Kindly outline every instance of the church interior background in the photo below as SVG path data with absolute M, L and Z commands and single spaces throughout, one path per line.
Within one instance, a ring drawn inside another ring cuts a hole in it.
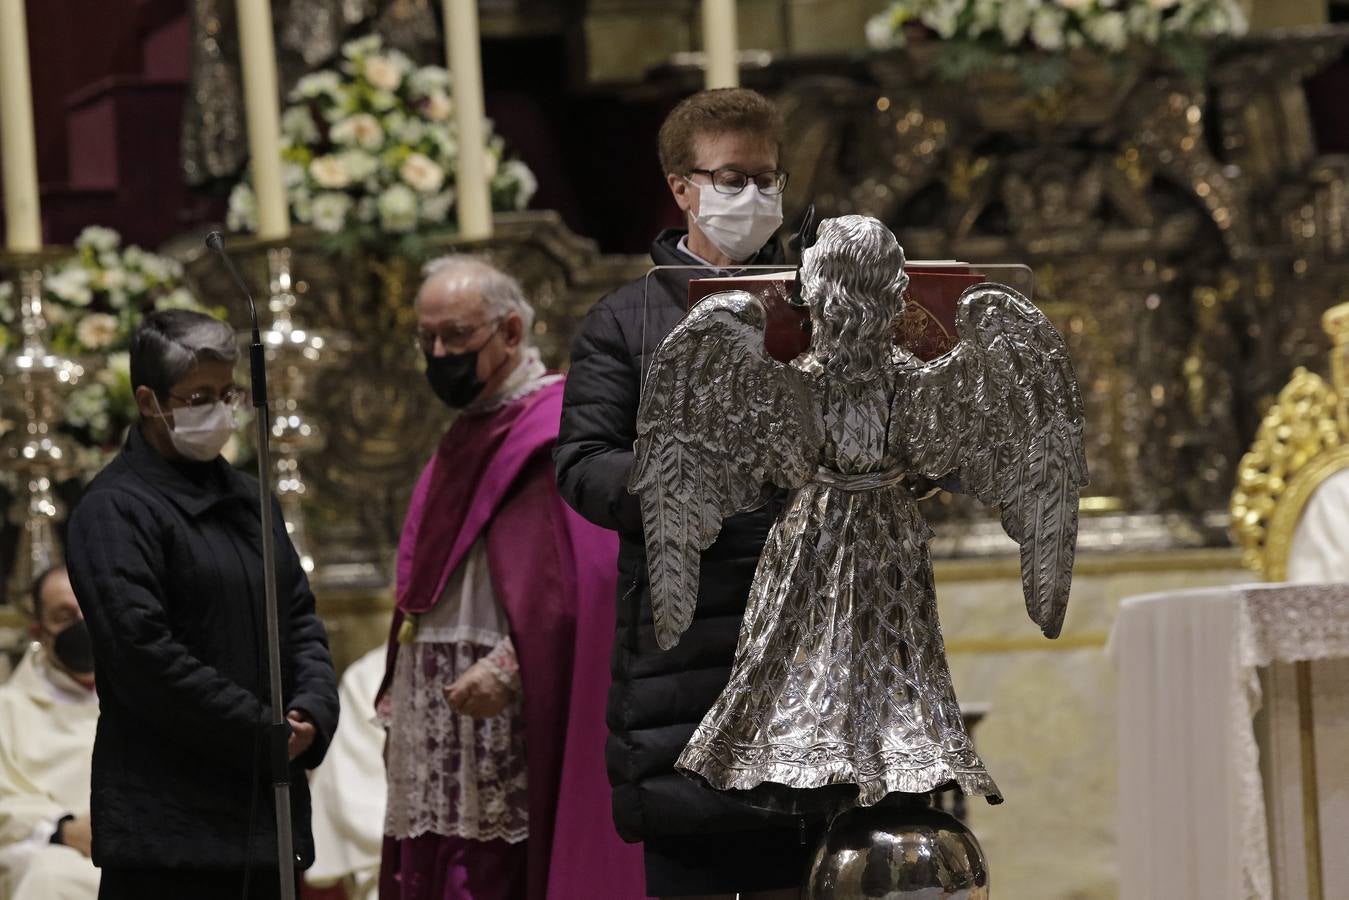
M 1104 900 L 1121 894 L 1117 713 L 1118 669 L 1109 639 L 1123 598 L 1278 577 L 1265 554 L 1282 540 L 1275 509 L 1299 470 L 1349 438 L 1337 401 L 1344 316 L 1322 316 L 1349 297 L 1349 2 L 1245 0 L 1246 34 L 1205 36 L 1176 54 L 1135 42 L 1068 50 L 1006 49 L 992 62 L 938 32 L 899 22 L 883 0 L 738 0 L 738 81 L 775 98 L 786 115 L 787 229 L 812 202 L 823 216 L 866 212 L 892 227 L 911 258 L 1027 263 L 1034 273 L 1034 299 L 1067 338 L 1086 399 L 1092 484 L 1084 498 L 1075 585 L 1063 636 L 1047 643 L 1023 615 L 1015 550 L 992 519 L 947 496 L 936 502 L 938 596 L 956 686 L 1009 803 L 967 811 L 995 870 L 1001 900 Z M 334 100 L 342 60 L 397 48 L 414 68 L 445 65 L 441 4 L 424 0 L 273 0 L 289 222 L 282 237 L 257 237 L 259 200 L 249 185 L 248 114 L 235 0 L 31 0 L 26 4 L 41 240 L 0 254 L 0 353 L 13 359 L 36 327 L 48 347 L 84 368 L 79 384 L 61 394 L 34 392 L 0 368 L 4 605 L 0 605 L 0 642 L 12 656 L 26 640 L 21 606 L 37 543 L 59 548 L 61 512 L 117 445 L 130 416 L 124 351 L 136 308 L 199 303 L 245 322 L 246 310 L 201 243 L 208 230 L 224 227 L 272 326 L 278 488 L 342 665 L 384 640 L 388 620 L 393 548 L 415 475 L 448 421 L 427 412 L 409 320 L 419 258 L 457 245 L 480 248 L 521 278 L 540 313 L 535 337 L 550 365 L 564 366 L 573 325 L 606 290 L 647 271 L 646 245 L 659 228 L 680 224 L 655 159 L 655 130 L 672 105 L 704 84 L 703 4 L 694 0 L 479 0 L 482 75 L 489 129 L 490 235 L 468 239 L 455 230 L 453 145 L 425 152 L 432 189 L 406 209 L 388 191 L 345 207 L 318 199 L 322 189 L 291 173 L 323 151 L 306 113 Z M 21 447 L 36 422 L 67 450 L 59 460 L 24 457 Z M 434 145 L 411 113 L 405 143 Z M 232 450 L 248 466 L 248 437 Z M 28 295 L 45 300 L 35 319 Z

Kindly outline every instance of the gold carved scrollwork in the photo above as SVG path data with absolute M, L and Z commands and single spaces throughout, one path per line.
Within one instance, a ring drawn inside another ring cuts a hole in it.
M 1233 531 L 1243 551 L 1243 564 L 1273 581 L 1285 580 L 1287 562 L 1298 521 L 1307 502 L 1326 477 L 1349 466 L 1349 420 L 1344 411 L 1349 398 L 1349 364 L 1349 304 L 1341 304 L 1326 312 L 1322 323 L 1335 344 L 1330 361 L 1334 385 L 1304 368 L 1297 369 L 1263 419 L 1250 450 L 1241 459 L 1230 507 Z

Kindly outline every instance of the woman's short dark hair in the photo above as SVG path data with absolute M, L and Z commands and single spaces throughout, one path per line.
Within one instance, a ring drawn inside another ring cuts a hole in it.
M 147 386 L 161 399 L 166 399 L 171 388 L 185 377 L 201 359 L 233 363 L 238 360 L 239 350 L 235 333 L 229 325 L 205 313 L 180 309 L 154 311 L 145 316 L 134 332 L 130 346 L 130 373 L 133 387 Z
M 694 142 L 699 135 L 712 135 L 730 132 L 746 132 L 760 135 L 780 150 L 784 128 L 782 116 L 772 101 L 755 91 L 743 88 L 722 88 L 699 92 L 682 100 L 668 115 L 661 126 L 658 139 L 660 162 L 664 174 L 687 175 L 697 163 L 694 157 Z

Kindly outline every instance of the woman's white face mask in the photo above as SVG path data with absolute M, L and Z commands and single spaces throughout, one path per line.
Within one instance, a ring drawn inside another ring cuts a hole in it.
M 692 220 L 714 246 L 733 261 L 742 262 L 751 258 L 764 246 L 783 222 L 782 194 L 764 195 L 752 182 L 737 194 L 718 193 L 710 184 L 703 185 L 688 181 L 699 193 L 699 210 Z
M 173 419 L 168 435 L 176 451 L 188 459 L 205 462 L 215 459 L 220 453 L 237 427 L 234 406 L 218 400 L 213 404 L 178 408 L 169 413 L 164 413 L 155 396 L 154 401 L 159 417 L 165 420 Z

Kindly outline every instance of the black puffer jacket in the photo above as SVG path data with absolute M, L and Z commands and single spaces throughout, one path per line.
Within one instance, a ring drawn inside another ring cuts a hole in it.
M 68 562 L 71 580 L 93 640 L 100 708 L 92 771 L 93 861 L 100 866 L 121 868 L 238 869 L 246 864 L 275 866 L 276 842 L 271 777 L 265 766 L 264 724 L 270 721 L 257 482 L 224 462 L 169 464 L 133 429 L 123 452 L 95 478 L 71 517 Z M 283 696 L 289 709 L 304 710 L 316 726 L 315 742 L 290 767 L 295 851 L 303 868 L 313 863 L 309 794 L 304 771 L 321 762 L 339 719 L 336 678 L 313 595 L 274 502 L 278 599 L 281 615 Z
M 664 836 L 799 828 L 797 818 L 763 812 L 703 786 L 674 771 L 675 760 L 727 682 L 750 587 L 763 543 L 780 507 L 779 502 L 727 520 L 716 543 L 703 554 L 698 603 L 692 624 L 674 649 L 661 652 L 654 637 L 639 503 L 626 489 L 633 453 L 641 376 L 654 349 L 686 312 L 688 273 L 666 271 L 626 284 L 597 302 L 582 322 L 574 340 L 555 457 L 561 494 L 584 518 L 620 533 L 617 627 L 607 717 L 610 734 L 606 754 L 617 829 L 625 839 L 636 841 Z M 651 256 L 657 265 L 693 265 L 676 247 L 683 231 L 665 231 L 654 242 Z M 781 263 L 780 248 L 771 243 L 754 263 Z

